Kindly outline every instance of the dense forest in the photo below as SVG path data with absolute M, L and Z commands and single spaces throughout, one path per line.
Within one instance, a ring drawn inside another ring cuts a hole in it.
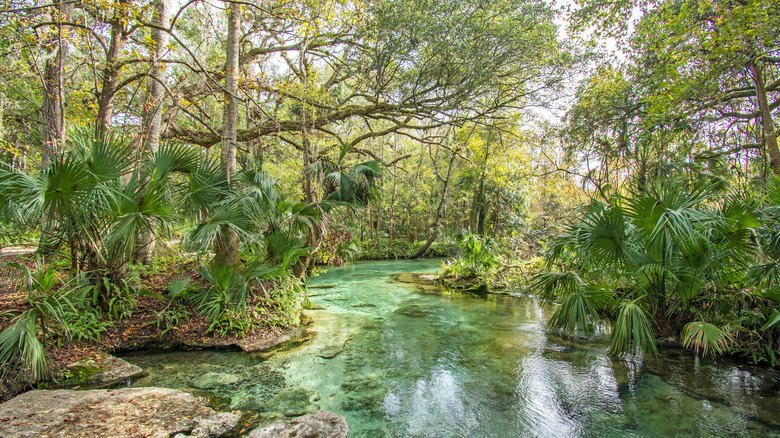
M 144 328 L 163 336 L 186 331 L 218 337 L 260 336 L 297 325 L 307 300 L 306 283 L 329 265 L 364 259 L 448 257 L 441 279 L 453 287 L 530 294 L 559 305 L 548 329 L 575 333 L 610 328 L 612 353 L 655 354 L 659 343 L 678 342 L 700 354 L 731 354 L 774 367 L 780 348 L 780 157 L 774 120 L 780 106 L 780 2 L 771 0 L 577 2 L 561 7 L 538 0 L 342 0 L 206 1 L 0 0 L 0 244 L 36 246 L 35 254 L 4 258 L 0 359 L 6 371 L 26 370 L 33 380 L 49 376 L 52 358 L 80 345 L 111 350 L 112 333 L 130 328 L 142 312 L 153 316 Z

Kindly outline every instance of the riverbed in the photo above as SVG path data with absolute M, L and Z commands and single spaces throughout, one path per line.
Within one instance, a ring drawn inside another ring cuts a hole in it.
M 161 386 L 184 389 L 209 398 L 223 409 L 256 409 L 265 422 L 319 408 L 346 416 L 352 437 L 702 437 L 780 437 L 780 402 L 778 374 L 762 368 L 698 358 L 683 350 L 665 350 L 658 359 L 617 358 L 606 354 L 606 334 L 572 339 L 548 332 L 544 327 L 553 310 L 531 298 L 489 294 L 484 297 L 450 291 L 407 274 L 437 271 L 440 260 L 353 262 L 315 277 L 311 283 L 335 287 L 309 290 L 315 310 L 306 311 L 315 322 L 308 327 L 315 335 L 292 342 L 271 353 L 251 354 L 229 351 L 208 351 L 136 353 L 123 357 L 151 371 L 149 377 L 133 382 L 133 386 Z

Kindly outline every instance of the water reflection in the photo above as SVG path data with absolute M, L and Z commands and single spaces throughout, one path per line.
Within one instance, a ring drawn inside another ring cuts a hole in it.
M 283 381 L 285 389 L 261 390 L 268 384 L 243 379 L 247 372 L 236 372 L 238 379 L 222 379 L 235 383 L 213 389 L 236 406 L 255 406 L 245 398 L 254 396 L 268 421 L 302 409 L 326 409 L 346 415 L 353 437 L 529 437 L 778 436 L 780 404 L 775 373 L 721 362 L 697 360 L 685 352 L 668 351 L 661 360 L 638 361 L 634 358 L 614 358 L 606 354 L 604 339 L 568 339 L 546 333 L 544 325 L 552 310 L 531 300 L 491 295 L 481 298 L 449 292 L 436 287 L 416 283 L 407 277 L 395 278 L 394 273 L 432 271 L 439 265 L 437 261 L 360 263 L 333 270 L 315 281 L 338 284 L 335 288 L 318 290 L 312 301 L 326 309 L 311 312 L 318 335 L 300 347 L 275 354 L 251 370 L 270 382 Z M 198 369 L 226 372 L 225 362 L 232 362 L 238 367 L 249 365 L 240 353 L 223 353 L 218 366 L 204 367 L 202 362 L 214 356 L 189 356 L 184 362 L 202 365 L 189 371 L 188 381 L 198 381 Z M 166 356 L 147 356 L 143 360 L 156 377 L 138 384 L 151 385 L 164 381 Z M 298 394 L 297 406 L 283 394 Z M 284 380 L 273 380 L 274 373 L 283 374 Z M 181 374 L 183 369 L 167 367 Z

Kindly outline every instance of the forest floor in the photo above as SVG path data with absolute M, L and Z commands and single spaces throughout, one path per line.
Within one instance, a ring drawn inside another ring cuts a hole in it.
M 245 337 L 239 338 L 233 335 L 219 336 L 214 333 L 207 333 L 211 323 L 191 305 L 187 305 L 187 314 L 168 330 L 160 315 L 171 307 L 166 288 L 171 281 L 184 275 L 189 276 L 197 283 L 205 283 L 196 270 L 196 262 L 184 263 L 184 269 L 173 269 L 140 276 L 140 288 L 146 292 L 137 296 L 131 314 L 125 318 L 110 320 L 104 317 L 100 321 L 106 328 L 97 339 L 88 340 L 65 336 L 48 328 L 43 341 L 51 374 L 55 382 L 67 369 L 67 365 L 79 361 L 92 359 L 98 361 L 110 354 L 149 348 L 177 348 L 186 349 L 216 347 L 236 347 L 242 343 L 272 341 L 283 334 L 288 327 L 259 327 L 249 331 Z M 33 268 L 34 258 L 27 250 L 12 254 L 5 253 L 0 256 L 0 331 L 5 330 L 12 322 L 15 316 L 30 308 L 27 292 L 22 289 L 9 266 L 20 264 Z M 33 388 L 35 382 L 23 378 L 17 370 L 3 370 L 0 380 L 0 400 L 5 400 L 16 394 Z

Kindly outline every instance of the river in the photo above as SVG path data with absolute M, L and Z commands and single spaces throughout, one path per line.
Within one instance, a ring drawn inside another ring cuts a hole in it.
M 669 350 L 656 359 L 641 360 L 607 355 L 605 334 L 586 339 L 571 339 L 547 332 L 543 326 L 553 310 L 532 299 L 502 295 L 472 296 L 419 282 L 405 272 L 434 272 L 440 265 L 438 260 L 354 262 L 314 278 L 311 284 L 337 284 L 329 289 L 310 289 L 311 301 L 319 309 L 306 311 L 315 321 L 309 328 L 317 334 L 303 342 L 293 342 L 269 354 L 211 351 L 136 353 L 123 357 L 151 371 L 149 377 L 133 382 L 133 386 L 163 386 L 183 389 L 211 398 L 216 406 L 260 410 L 257 421 L 264 423 L 314 409 L 330 410 L 346 416 L 352 437 L 711 437 L 780 437 L 780 400 L 778 374 L 761 368 L 697 358 L 687 351 Z

